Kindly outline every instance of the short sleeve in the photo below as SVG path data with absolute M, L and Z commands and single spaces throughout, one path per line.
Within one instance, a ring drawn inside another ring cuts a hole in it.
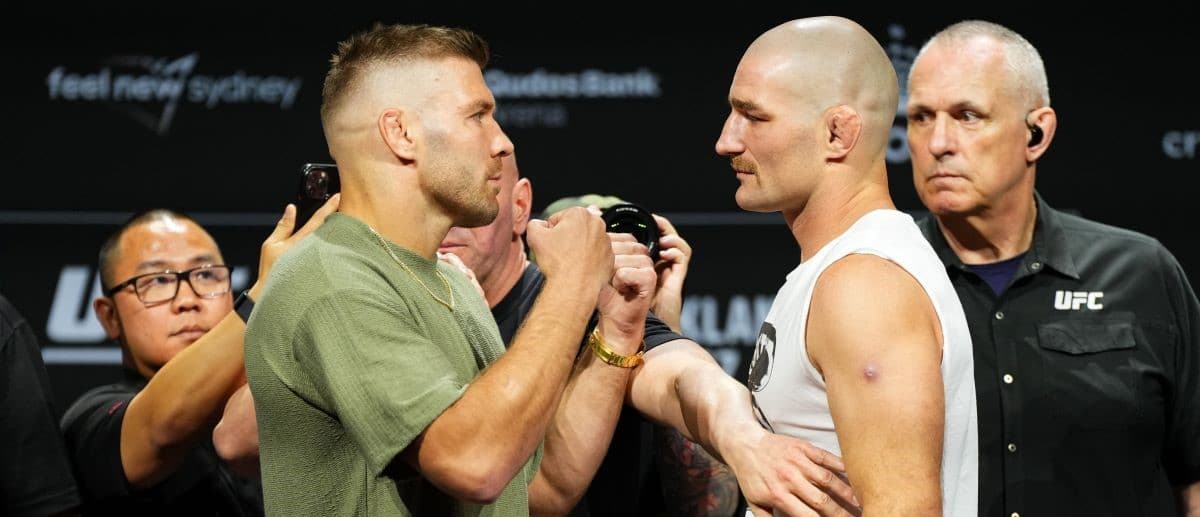
M 678 339 L 685 339 L 685 337 L 673 331 L 668 326 L 652 313 L 648 313 L 646 319 L 643 339 L 647 349 L 652 349 L 662 344 Z
M 1179 263 L 1163 247 L 1160 252 L 1163 257 L 1165 272 L 1165 281 L 1175 313 L 1175 323 L 1179 329 L 1174 358 L 1174 393 L 1169 398 L 1166 446 L 1163 456 L 1168 476 L 1173 484 L 1186 485 L 1200 481 L 1200 303 Z
M 129 404 L 136 393 L 122 392 L 99 392 L 93 391 L 81 397 L 68 411 L 63 420 L 63 427 L 71 457 L 75 464 L 81 487 L 91 501 L 130 495 L 131 490 L 122 466 L 120 450 L 122 422 Z
M 294 344 L 297 363 L 312 381 L 328 411 L 340 421 L 364 455 L 373 473 L 377 475 L 465 391 L 465 383 L 455 378 L 455 366 L 406 307 L 390 305 L 376 293 L 360 289 L 346 289 L 327 294 L 310 306 L 298 329 Z

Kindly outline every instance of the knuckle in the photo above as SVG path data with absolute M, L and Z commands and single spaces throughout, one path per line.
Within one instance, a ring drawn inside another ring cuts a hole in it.
M 828 493 L 824 492 L 820 492 L 816 499 L 816 504 L 820 507 L 826 507 L 833 503 L 832 498 Z

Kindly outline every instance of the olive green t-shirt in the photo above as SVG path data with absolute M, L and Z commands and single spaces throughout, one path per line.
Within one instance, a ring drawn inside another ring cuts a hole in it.
M 479 505 L 453 499 L 438 490 L 397 456 L 445 410 L 461 396 L 469 383 L 505 350 L 486 303 L 464 275 L 447 265 L 420 257 L 392 243 L 386 243 L 408 270 L 396 262 L 366 224 L 350 216 L 335 213 L 313 234 L 278 259 L 248 325 L 246 336 L 246 369 L 256 407 L 260 441 L 260 459 L 265 509 L 270 515 L 528 515 L 527 487 L 536 470 L 541 448 L 513 478 L 495 504 Z M 453 292 L 453 311 L 433 297 L 450 302 L 447 281 Z

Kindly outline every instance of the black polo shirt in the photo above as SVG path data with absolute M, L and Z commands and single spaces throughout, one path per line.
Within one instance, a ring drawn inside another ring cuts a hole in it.
M 1175 258 L 1157 241 L 1142 234 L 1105 225 L 1054 210 L 1035 194 L 1038 211 L 1033 240 L 1006 291 L 999 297 L 952 252 L 931 216 L 918 223 L 946 266 L 965 310 L 974 344 L 980 456 L 980 516 L 988 517 L 1083 515 L 1177 515 L 1174 487 L 1200 481 L 1200 304 Z
M 626 515 L 660 515 L 664 513 L 664 504 L 654 457 L 653 424 L 645 420 L 636 410 L 627 405 L 622 409 L 610 446 L 589 488 L 575 509 L 571 512 L 571 516 Z M 491 310 L 507 347 L 530 311 L 537 296 L 544 286 L 545 278 L 536 264 L 531 262 L 526 267 L 518 284 Z M 654 316 L 648 315 L 643 339 L 648 349 L 673 340 L 683 338 Z M 586 351 L 585 339 L 580 351 Z
M 243 479 L 234 474 L 217 455 L 210 439 L 202 439 L 171 474 L 154 486 L 144 490 L 134 490 L 125 476 L 120 451 L 120 436 L 124 416 L 130 402 L 147 384 L 136 372 L 126 371 L 125 381 L 96 388 L 82 395 L 63 416 L 62 426 L 84 500 L 84 515 L 172 516 L 227 516 L 246 517 L 263 515 L 261 485 L 258 480 Z

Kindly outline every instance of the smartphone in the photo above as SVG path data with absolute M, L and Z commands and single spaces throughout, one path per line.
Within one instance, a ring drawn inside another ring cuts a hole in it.
M 307 163 L 302 166 L 300 182 L 296 198 L 297 212 L 297 218 L 294 231 L 300 229 L 329 198 L 340 191 L 340 182 L 336 165 L 325 163 Z

